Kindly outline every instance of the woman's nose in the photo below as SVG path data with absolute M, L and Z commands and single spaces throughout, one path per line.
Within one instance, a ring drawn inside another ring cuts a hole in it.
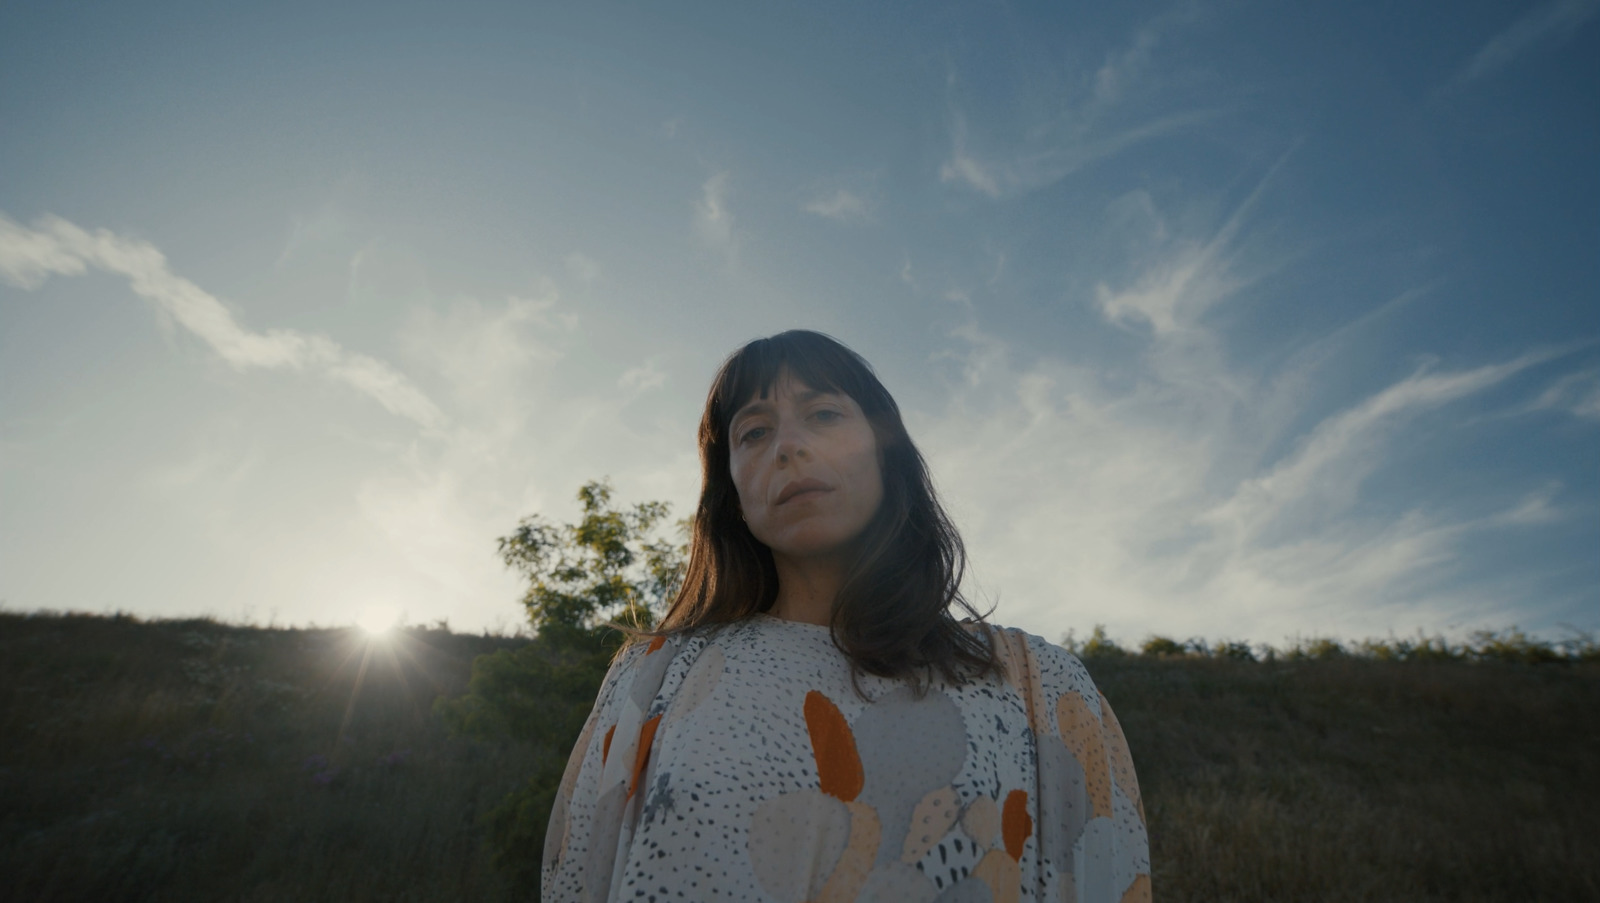
M 786 463 L 795 458 L 803 459 L 809 456 L 809 451 L 802 431 L 796 426 L 781 424 L 778 428 L 775 446 L 779 463 Z

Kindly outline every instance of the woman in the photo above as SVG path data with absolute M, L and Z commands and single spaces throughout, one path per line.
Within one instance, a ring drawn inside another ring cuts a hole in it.
M 668 900 L 881 901 L 1112 901 L 1150 898 L 1146 827 L 1131 758 L 1116 718 L 1076 657 L 1034 635 L 989 627 L 958 591 L 965 555 L 891 397 L 860 356 L 818 332 L 793 331 L 747 344 L 726 361 L 711 388 L 698 434 L 704 475 L 685 582 L 657 632 L 623 650 L 609 672 L 564 776 L 547 833 L 543 880 L 545 901 Z

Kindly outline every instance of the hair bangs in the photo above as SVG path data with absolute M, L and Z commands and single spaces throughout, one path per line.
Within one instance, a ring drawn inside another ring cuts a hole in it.
M 737 411 L 755 398 L 767 398 L 785 373 L 811 390 L 842 393 L 854 399 L 868 417 L 874 419 L 893 403 L 864 359 L 830 337 L 810 331 L 795 330 L 752 341 L 727 360 L 713 394 L 714 423 L 709 425 L 725 436 Z

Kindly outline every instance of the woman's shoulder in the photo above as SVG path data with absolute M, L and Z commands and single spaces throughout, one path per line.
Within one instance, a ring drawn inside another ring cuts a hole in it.
M 668 702 L 682 680 L 711 649 L 719 667 L 723 659 L 728 657 L 721 648 L 730 637 L 744 632 L 739 621 L 724 624 L 708 625 L 662 633 L 642 633 L 629 637 L 613 659 L 599 696 L 602 703 L 614 696 L 629 695 L 641 706 L 658 708 Z
M 1067 649 L 1040 636 L 1022 629 L 989 623 L 964 622 L 968 630 L 986 634 L 1001 667 L 1005 680 L 1021 689 L 1031 688 L 1059 693 L 1074 691 L 1096 698 L 1099 694 L 1087 669 L 1079 657 Z
M 963 628 L 981 637 L 986 633 L 993 641 L 1028 648 L 1037 656 L 1043 656 L 1063 662 L 1080 662 L 1077 656 L 1067 649 L 1043 637 L 1020 628 L 1003 625 L 987 621 L 978 621 L 969 619 L 961 622 Z
M 667 633 L 639 633 L 628 636 L 612 660 L 601 691 L 602 698 L 614 687 L 634 685 L 641 679 L 659 681 L 671 663 L 684 657 L 686 653 L 697 652 L 708 637 L 708 632 L 701 628 Z

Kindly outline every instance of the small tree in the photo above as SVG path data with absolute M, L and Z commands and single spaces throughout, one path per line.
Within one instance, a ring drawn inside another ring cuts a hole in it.
M 626 639 L 617 625 L 648 629 L 676 591 L 682 578 L 686 548 L 655 536 L 656 528 L 669 516 L 668 504 L 648 501 L 625 511 L 612 505 L 612 489 L 604 480 L 584 484 L 577 495 L 584 512 L 578 523 L 553 526 L 537 514 L 524 518 L 512 534 L 499 539 L 498 553 L 507 566 L 519 570 L 530 582 L 522 601 L 536 634 L 533 643 L 480 656 L 474 661 L 468 694 L 455 700 L 440 699 L 435 708 L 454 732 L 478 738 L 532 740 L 544 748 L 533 776 L 487 815 L 495 863 L 507 871 L 520 890 L 537 889 L 546 825 L 568 756 L 580 733 L 613 657 Z
M 1089 639 L 1085 641 L 1076 640 L 1075 629 L 1069 629 L 1059 644 L 1071 652 L 1083 658 L 1112 657 L 1125 655 L 1126 651 L 1112 639 L 1108 637 L 1103 624 L 1096 624 Z

